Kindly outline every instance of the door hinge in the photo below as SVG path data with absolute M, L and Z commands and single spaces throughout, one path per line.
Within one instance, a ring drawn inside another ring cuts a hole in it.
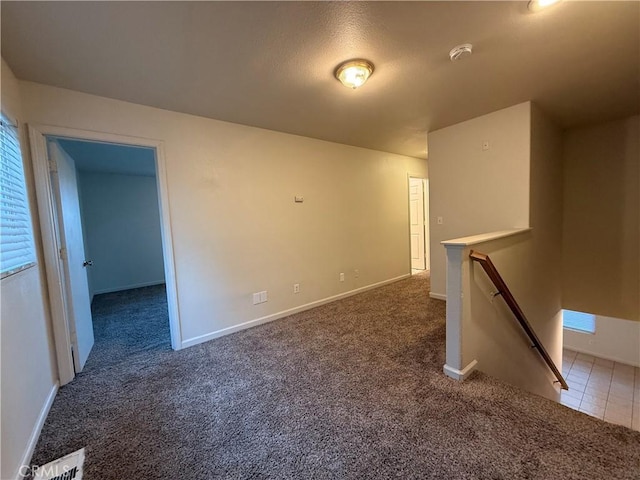
M 49 160 L 49 166 L 50 172 L 57 172 L 58 170 L 57 164 L 55 160 Z
M 61 260 L 67 260 L 67 250 L 65 247 L 61 247 L 59 250 L 59 255 Z

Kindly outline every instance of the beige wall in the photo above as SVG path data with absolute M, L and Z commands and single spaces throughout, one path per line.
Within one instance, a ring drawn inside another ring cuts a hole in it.
M 21 83 L 27 119 L 38 123 L 157 139 L 164 141 L 182 340 L 189 342 L 239 324 L 409 273 L 408 173 L 427 174 L 426 161 L 161 110 L 31 83 Z M 252 306 L 252 292 L 268 290 L 269 302 Z M 301 293 L 293 295 L 293 283 L 301 283 Z M 304 195 L 304 204 L 294 203 L 294 195 Z M 340 271 L 345 273 L 345 282 L 338 282 Z
M 493 296 L 496 289 L 479 264 L 468 260 L 469 248 L 463 254 L 463 268 L 469 268 L 469 282 L 463 293 L 467 314 L 465 318 L 463 337 L 463 364 L 467 365 L 474 360 L 478 362 L 477 369 L 483 372 L 534 393 L 557 401 L 559 391 L 553 374 L 536 351 L 502 298 Z M 551 312 L 559 301 L 559 291 L 549 298 L 542 297 L 535 288 L 531 288 L 532 278 L 538 275 L 543 268 L 536 263 L 538 246 L 532 231 L 514 236 L 473 245 L 472 249 L 488 254 L 523 311 L 530 324 L 557 365 L 561 369 L 561 358 L 562 338 L 559 312 L 549 313 L 544 317 L 539 316 L 539 312 Z
M 30 451 L 48 407 L 48 401 L 53 398 L 57 375 L 52 338 L 43 291 L 42 270 L 43 261 L 40 254 L 38 265 L 1 280 L 0 286 L 1 340 L 1 452 L 0 479 L 15 478 L 21 463 L 29 460 Z M 18 83 L 6 63 L 2 60 L 1 102 L 3 111 L 20 122 L 24 121 Z M 26 157 L 25 170 L 35 226 L 35 236 L 39 237 L 31 166 Z M 28 151 L 25 130 L 21 124 L 22 152 Z
M 563 308 L 630 320 L 640 320 L 640 196 L 640 117 L 634 117 L 589 127 L 567 130 L 564 139 L 564 218 L 563 243 Z
M 558 399 L 558 390 L 553 374 L 536 351 L 530 348 L 530 342 L 501 297 L 493 297 L 496 288 L 490 281 L 480 265 L 469 261 L 468 257 L 471 249 L 488 254 L 509 288 L 541 342 L 560 369 L 562 358 L 561 286 L 562 184 L 562 132 L 534 105 L 525 103 L 527 107 L 516 121 L 526 130 L 526 138 L 522 137 L 519 147 L 513 145 L 512 157 L 523 164 L 529 174 L 502 179 L 506 183 L 511 182 L 518 192 L 526 192 L 526 217 L 532 230 L 512 236 L 487 241 L 467 247 L 462 254 L 462 301 L 463 309 L 461 366 L 466 366 L 477 360 L 477 369 L 537 394 L 553 399 Z M 453 143 L 464 143 L 469 141 L 462 131 L 448 140 Z M 508 197 L 498 198 L 500 191 L 486 194 L 495 202 L 510 202 Z M 461 216 L 468 214 L 466 206 L 453 203 L 449 209 L 459 208 Z M 440 178 L 430 163 L 433 184 Z M 491 226 L 486 226 L 481 233 L 491 232 Z M 507 164 L 510 160 L 506 155 L 503 159 Z M 495 126 L 494 119 L 487 123 Z M 498 209 L 498 215 L 506 214 Z M 479 117 L 478 123 L 486 119 Z
M 532 241 L 531 252 L 525 260 L 525 272 L 529 272 L 526 285 L 523 289 L 521 305 L 540 339 L 560 369 L 562 357 L 563 336 L 561 310 L 562 306 L 562 271 L 563 187 L 562 148 L 562 130 L 534 104 L 532 104 L 531 117 L 530 189 L 529 197 L 530 222 Z
M 625 364 L 640 367 L 640 322 L 632 320 L 627 320 L 610 317 L 595 315 L 595 333 L 587 333 L 569 329 L 564 329 L 564 346 L 569 349 Z
M 446 295 L 446 257 L 444 247 L 439 243 L 443 240 L 489 232 L 529 226 L 529 174 L 530 128 L 531 103 L 527 102 L 430 133 L 428 137 L 430 189 L 430 218 L 431 292 L 441 296 Z M 483 141 L 489 141 L 489 150 L 483 150 Z M 443 218 L 443 224 L 436 223 L 439 216 Z
M 164 141 L 182 340 L 190 344 L 229 327 L 408 274 L 410 270 L 408 209 L 408 173 L 427 177 L 427 161 L 186 115 L 29 83 L 20 83 L 24 121 L 154 139 Z M 3 451 L 2 479 L 11 477 L 27 447 L 28 437 L 54 383 L 53 352 L 45 319 L 39 269 L 32 269 L 2 285 L 2 419 Z M 3 63 L 3 94 L 17 96 L 17 83 Z M 268 289 L 269 302 L 256 306 L 252 305 L 251 293 Z M 294 204 L 294 195 L 304 195 L 304 204 Z M 301 284 L 301 293 L 293 295 L 293 283 Z M 345 282 L 339 282 L 339 272 L 345 272 Z M 20 359 L 20 370 L 15 369 L 16 359 Z

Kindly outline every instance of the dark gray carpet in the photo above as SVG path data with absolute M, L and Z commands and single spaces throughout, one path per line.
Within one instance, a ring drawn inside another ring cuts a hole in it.
M 170 336 L 165 284 L 97 295 L 93 299 L 91 308 L 93 319 L 95 343 L 82 374 L 91 373 L 97 369 L 113 367 L 127 361 L 131 361 L 140 355 L 162 350 L 171 351 Z
M 612 425 L 481 375 L 460 385 L 441 374 L 444 361 L 444 302 L 428 299 L 428 276 L 419 275 L 394 284 L 178 352 L 152 349 L 107 368 L 87 373 L 61 389 L 49 415 L 33 459 L 38 465 L 86 446 L 86 479 L 291 479 L 375 479 L 398 478 L 473 479 L 640 479 L 640 433 Z

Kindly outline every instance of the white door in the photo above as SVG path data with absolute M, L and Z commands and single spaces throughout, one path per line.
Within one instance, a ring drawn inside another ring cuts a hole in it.
M 425 247 L 424 251 L 425 257 L 425 269 L 430 271 L 430 239 L 429 220 L 430 216 L 429 209 L 429 179 L 423 179 L 424 191 L 424 239 Z
M 409 178 L 410 208 L 410 232 L 411 254 L 411 269 L 426 270 L 425 245 L 425 213 L 424 208 L 425 204 L 424 187 L 424 181 L 420 178 Z
M 94 343 L 94 337 L 87 277 L 77 181 L 75 165 L 72 158 L 67 155 L 55 141 L 48 141 L 48 148 L 49 158 L 52 163 L 51 179 L 55 197 L 59 231 L 59 239 L 61 252 L 60 256 L 65 279 L 66 299 L 70 338 L 74 355 L 74 365 L 76 372 L 80 372 L 84 366 Z

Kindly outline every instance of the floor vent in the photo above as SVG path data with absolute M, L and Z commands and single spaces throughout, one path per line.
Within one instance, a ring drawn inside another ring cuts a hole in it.
M 34 469 L 34 475 L 33 480 L 82 480 L 83 465 L 85 457 L 84 448 L 56 460 Z

